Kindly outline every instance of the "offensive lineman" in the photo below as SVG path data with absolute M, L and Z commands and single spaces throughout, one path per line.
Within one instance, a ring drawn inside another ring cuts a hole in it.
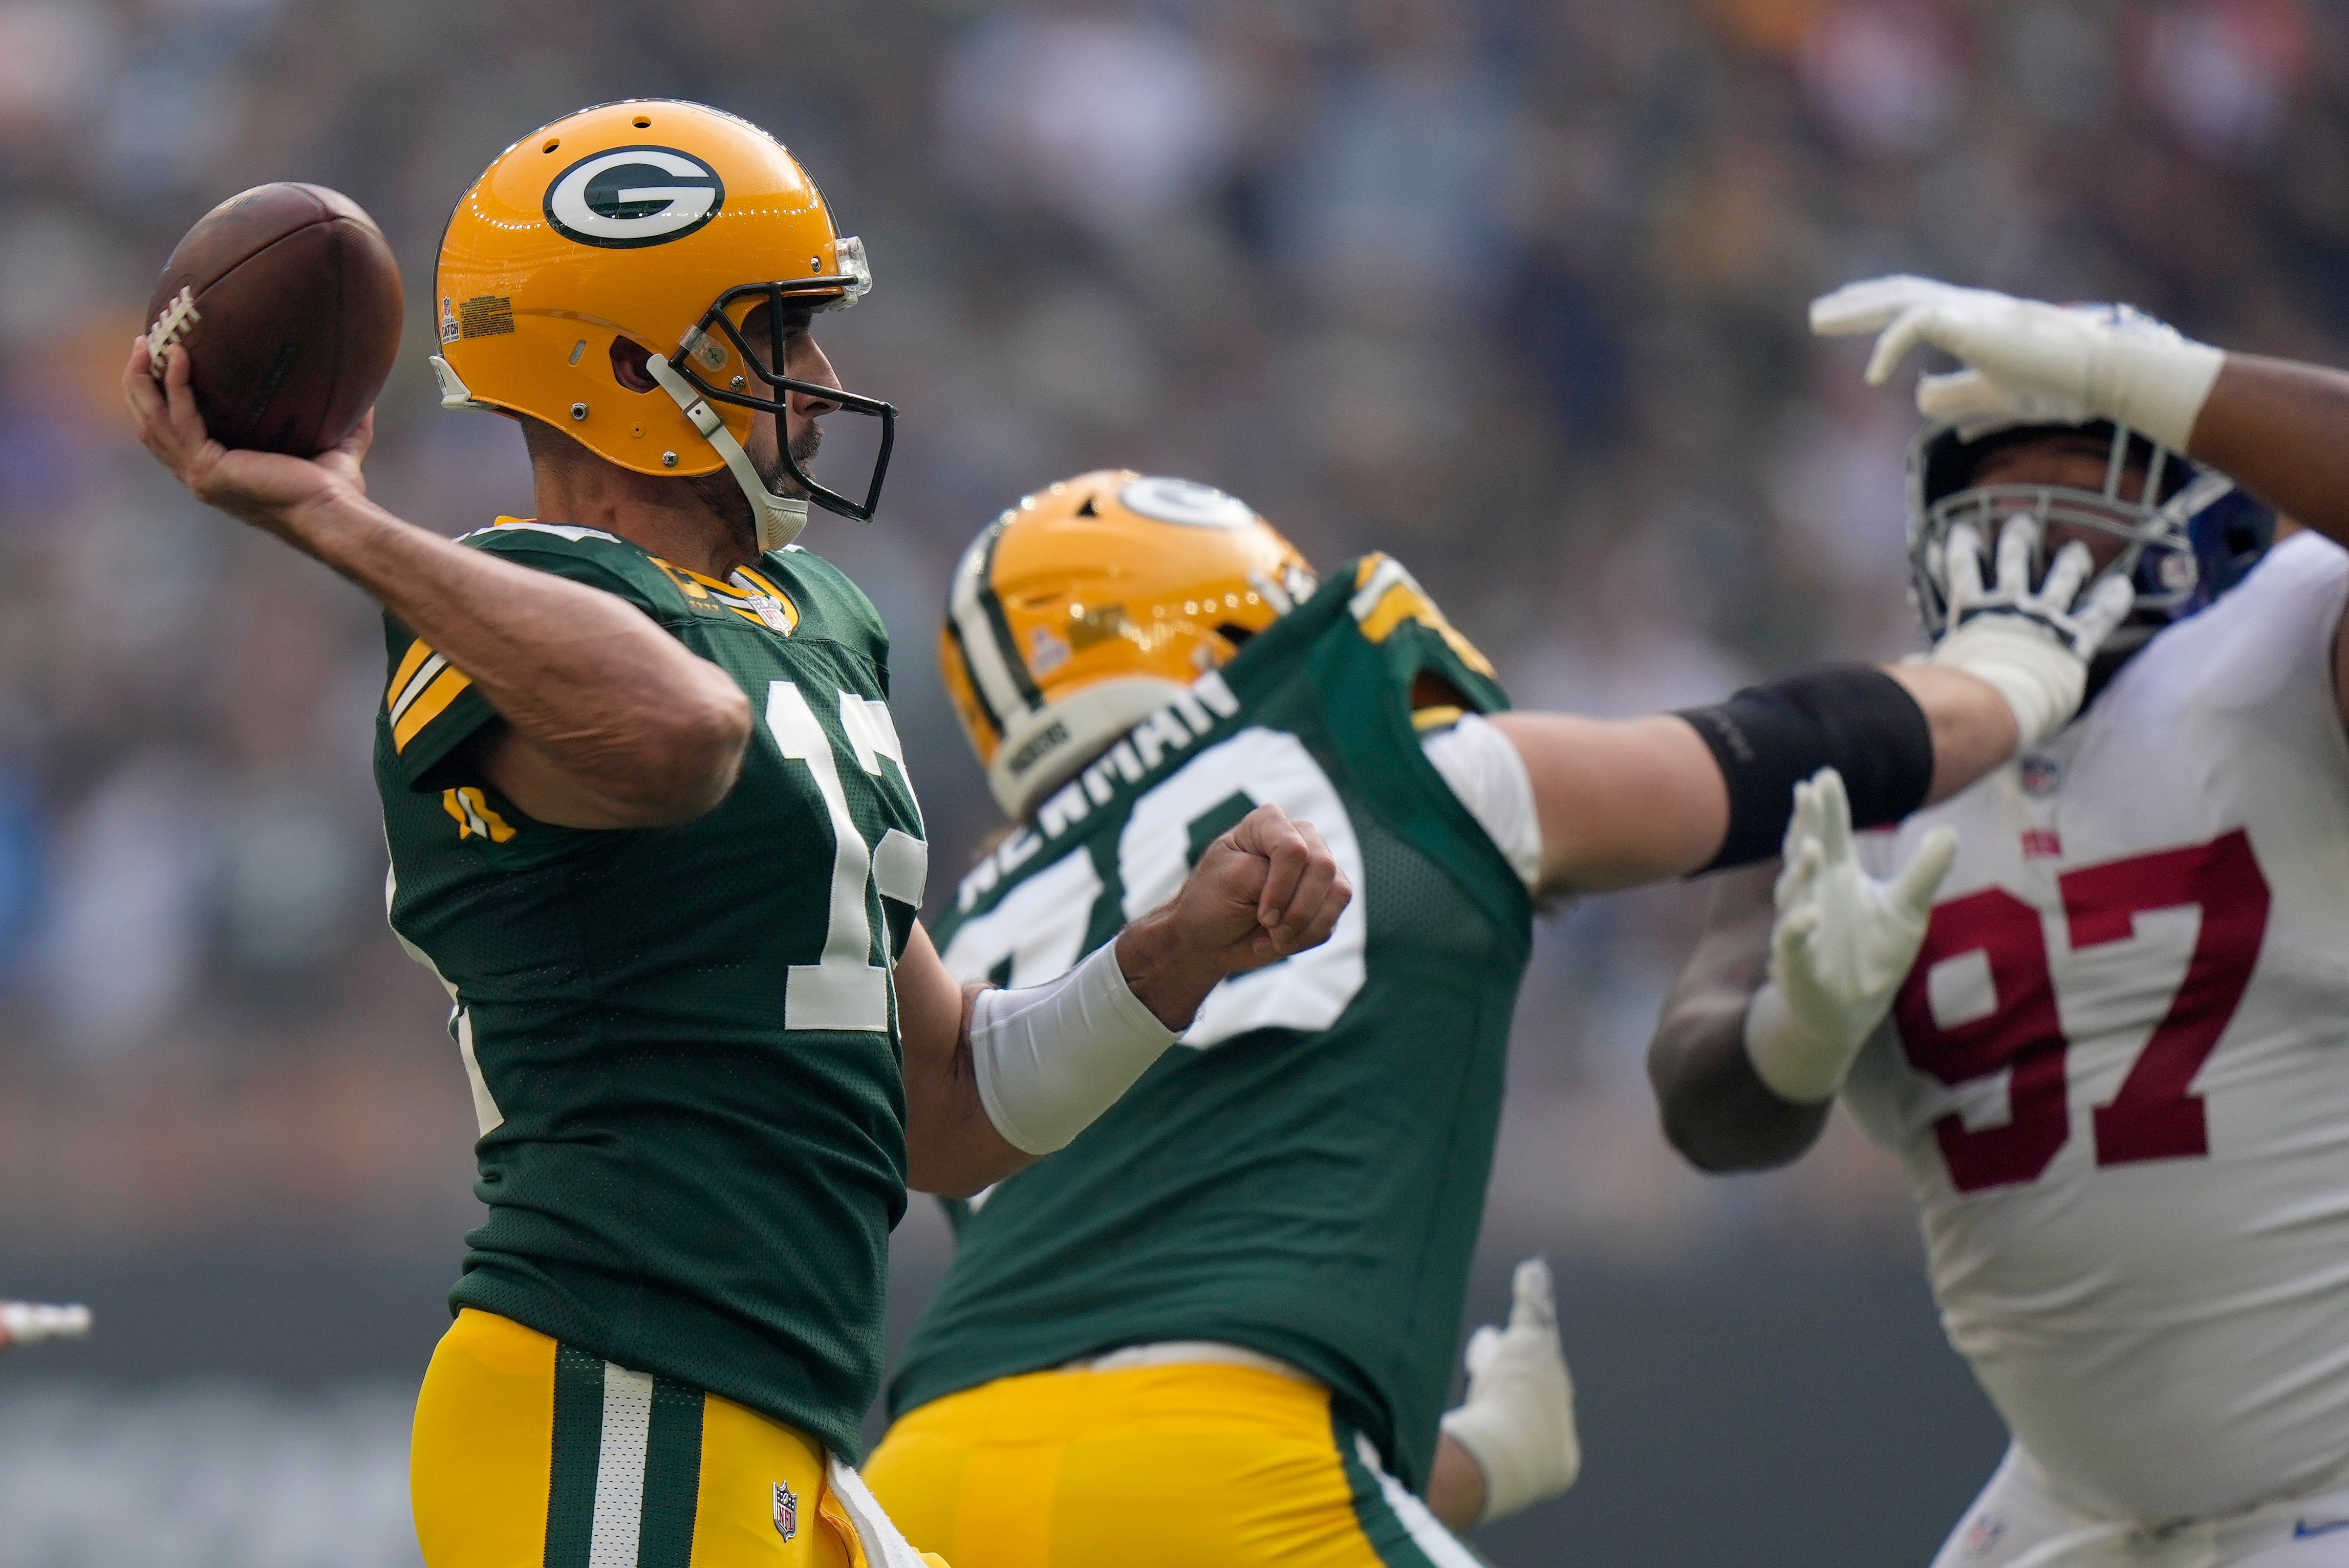
M 359 470 L 372 426 L 315 460 L 223 449 L 206 438 L 177 346 L 153 377 L 142 338 L 123 379 L 144 442 L 202 499 L 319 558 L 385 603 L 391 673 L 375 755 L 392 858 L 394 931 L 444 980 L 481 1128 L 478 1228 L 419 1403 L 411 1469 L 418 1533 L 431 1568 L 726 1568 L 748 1563 L 908 1568 L 916 1561 L 849 1467 L 878 1378 L 885 1245 L 908 1183 L 968 1192 L 1027 1161 L 993 1119 L 1075 1131 L 1171 1042 L 1216 981 L 1323 941 L 1350 892 L 1310 828 L 1267 810 L 1219 834 L 1195 874 L 1106 955 L 1050 985 L 966 998 L 916 923 L 927 851 L 887 703 L 886 634 L 857 587 L 793 541 L 812 500 L 861 519 L 876 500 L 887 445 L 859 502 L 809 478 L 819 417 L 845 407 L 895 421 L 888 406 L 843 392 L 808 330 L 809 313 L 851 303 L 870 286 L 864 259 L 792 157 L 755 126 L 692 103 L 645 99 L 579 111 L 514 144 L 463 196 L 444 233 L 436 279 L 443 403 L 514 415 L 529 447 L 542 521 L 504 521 L 453 544 L 368 503 Z
M 2229 480 L 2333 540 L 2349 540 L 2349 375 L 2220 352 L 2116 309 L 2062 308 L 1905 277 L 1852 285 L 1813 305 L 1816 330 L 1882 333 L 1868 374 L 1880 382 L 1919 340 L 1955 354 L 1968 368 L 1920 383 L 1919 406 L 1935 420 L 1912 452 L 1910 531 L 1929 630 L 1941 605 L 1951 521 L 2019 515 L 2138 580 L 2140 614 L 2169 624 L 2129 653 L 2075 724 L 1973 789 L 1909 820 L 1891 841 L 1855 844 L 1835 779 L 1805 787 L 1773 903 L 1767 866 L 1727 881 L 1661 1023 L 1650 1061 L 1672 1142 L 1709 1171 L 1780 1165 L 1810 1146 L 1838 1088 L 1864 1130 L 1901 1154 L 1917 1197 L 1944 1326 L 2013 1429 L 2010 1454 L 1940 1551 L 1937 1568 L 2304 1568 L 2349 1563 L 2349 557 L 2325 538 L 2290 532 Z
M 1794 779 L 1831 756 L 1865 770 L 1866 813 L 1885 820 L 1960 787 L 2067 717 L 2085 677 L 2081 656 L 2127 613 L 2127 587 L 2111 583 L 2075 619 L 2070 587 L 2006 583 L 2009 598 L 1940 645 L 1934 668 L 1811 670 L 1692 714 L 1615 723 L 1512 713 L 1489 665 L 1392 559 L 1369 555 L 1319 586 L 1299 555 L 1246 504 L 1206 486 L 1102 471 L 1053 485 L 1008 511 L 966 553 L 952 585 L 941 656 L 968 735 L 1016 830 L 966 879 L 938 930 L 948 966 L 962 979 L 1026 985 L 1061 973 L 1174 887 L 1200 847 L 1261 800 L 1314 819 L 1360 894 L 1325 946 L 1217 989 L 1176 1050 L 1074 1145 L 975 1202 L 950 1272 L 890 1390 L 896 1423 L 872 1461 L 873 1486 L 916 1542 L 968 1568 L 1469 1563 L 1449 1532 L 1562 1491 L 1578 1464 L 1569 1392 L 1540 1264 L 1521 1265 L 1511 1326 L 1471 1342 L 1471 1398 L 1438 1426 L 1499 1116 L 1506 1037 L 1537 897 L 1628 885 L 1770 853 Z M 1021 1146 L 1040 1154 L 1066 1140 L 1040 1129 Z

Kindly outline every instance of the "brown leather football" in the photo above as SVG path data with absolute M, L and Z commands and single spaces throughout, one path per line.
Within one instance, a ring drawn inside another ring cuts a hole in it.
M 342 441 L 372 405 L 392 369 L 403 322 L 402 288 L 395 259 L 380 231 L 362 209 L 337 191 L 310 184 L 282 182 L 257 186 L 222 203 L 200 220 L 172 251 L 148 308 L 150 352 L 174 340 L 188 350 L 192 388 L 211 435 L 224 445 L 310 456 Z

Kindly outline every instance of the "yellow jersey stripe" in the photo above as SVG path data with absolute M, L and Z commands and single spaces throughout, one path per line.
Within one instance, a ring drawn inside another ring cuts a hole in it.
M 388 707 L 395 706 L 398 695 L 419 668 L 432 655 L 432 650 L 421 638 L 413 641 L 402 658 L 389 682 L 386 700 Z
M 395 723 L 393 732 L 396 751 L 403 751 L 409 741 L 429 722 L 440 715 L 461 692 L 472 684 L 469 676 L 454 667 L 444 669 L 425 691 L 412 701 Z
M 754 587 L 782 603 L 788 603 L 788 599 L 781 590 L 761 575 L 746 566 L 737 568 L 737 574 L 750 582 Z
M 1412 717 L 1414 728 L 1422 732 L 1431 731 L 1456 724 L 1464 716 L 1464 709 L 1457 706 L 1439 705 L 1416 709 Z

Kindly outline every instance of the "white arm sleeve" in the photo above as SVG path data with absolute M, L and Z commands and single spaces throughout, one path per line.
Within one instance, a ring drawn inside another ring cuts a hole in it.
M 1506 734 L 1482 717 L 1470 713 L 1447 728 L 1424 737 L 1422 750 L 1462 803 L 1483 828 L 1528 889 L 1539 889 L 1544 848 L 1530 778 L 1521 756 Z
M 1035 987 L 984 991 L 974 1002 L 969 1034 L 977 1086 L 988 1119 L 1005 1140 L 1030 1155 L 1044 1155 L 1064 1147 L 1121 1097 L 1177 1037 L 1133 995 L 1117 962 L 1113 939 L 1059 978 Z

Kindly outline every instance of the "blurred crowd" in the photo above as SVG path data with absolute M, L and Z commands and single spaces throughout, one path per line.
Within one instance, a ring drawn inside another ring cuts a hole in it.
M 936 684 L 930 654 L 947 570 L 972 532 L 1021 491 L 1097 465 L 1184 474 L 1245 495 L 1325 566 L 1373 547 L 1402 556 L 1527 703 L 1615 714 L 1702 700 L 1803 658 L 1909 647 L 1902 521 L 1906 399 L 1859 386 L 1857 348 L 1808 339 L 1806 299 L 1846 279 L 1898 269 L 2061 298 L 2125 298 L 2227 346 L 2349 363 L 2349 14 L 2313 0 L 0 0 L 0 1248 L 71 1253 L 245 1242 L 448 1253 L 471 1212 L 470 1115 L 439 989 L 381 928 L 382 849 L 367 757 L 385 656 L 373 608 L 316 567 L 195 507 L 128 441 L 114 382 L 162 257 L 206 207 L 253 182 L 305 179 L 348 191 L 386 228 L 409 280 L 409 343 L 380 408 L 373 492 L 413 521 L 452 533 L 531 506 L 519 438 L 495 416 L 441 412 L 428 373 L 430 261 L 453 199 L 502 147 L 578 105 L 640 94 L 700 98 L 763 123 L 801 155 L 875 261 L 872 299 L 821 328 L 848 386 L 899 403 L 904 432 L 883 515 L 867 529 L 823 517 L 808 538 L 859 575 L 895 632 L 899 708 L 945 885 L 993 815 Z M 1657 1139 L 1640 1052 L 1702 895 L 1681 888 L 1557 913 L 1526 995 L 1488 1244 L 1661 1264 L 1724 1245 L 1881 1250 L 1911 1245 L 1897 1174 L 1846 1133 L 1791 1178 L 1712 1183 L 1682 1171 Z

